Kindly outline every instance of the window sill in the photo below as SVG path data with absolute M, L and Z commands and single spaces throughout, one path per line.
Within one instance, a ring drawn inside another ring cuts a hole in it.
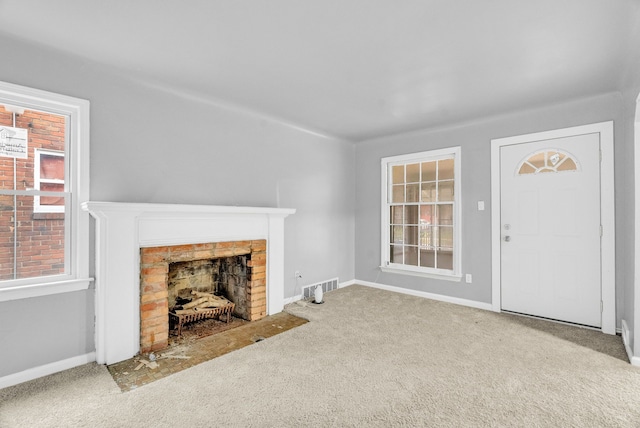
M 400 274 L 443 280 L 455 282 L 460 282 L 462 278 L 462 275 L 451 274 L 431 273 L 433 272 L 416 271 L 405 269 L 397 268 L 386 266 L 380 266 L 381 271 L 388 273 Z
M 31 298 L 50 295 L 85 290 L 89 288 L 89 287 L 94 278 L 88 278 L 82 279 L 36 284 L 16 286 L 4 288 L 0 288 L 0 302 Z
M 39 212 L 35 211 L 32 215 L 32 219 L 35 220 L 64 220 L 65 216 L 64 212 L 59 213 L 49 212 Z

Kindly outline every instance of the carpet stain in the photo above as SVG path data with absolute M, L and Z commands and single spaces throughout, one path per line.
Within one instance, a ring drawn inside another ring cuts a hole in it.
M 307 320 L 285 312 L 281 312 L 253 322 L 235 319 L 230 324 L 208 321 L 214 334 L 203 336 L 203 329 L 201 325 L 194 328 L 192 334 L 187 333 L 180 339 L 170 337 L 170 345 L 166 349 L 149 354 L 140 354 L 130 359 L 107 366 L 109 372 L 116 383 L 124 393 L 217 357 L 267 339 L 278 334 L 292 329 L 308 322 Z

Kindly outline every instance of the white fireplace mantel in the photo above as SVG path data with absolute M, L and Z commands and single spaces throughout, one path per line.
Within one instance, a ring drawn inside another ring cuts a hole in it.
M 82 203 L 82 208 L 90 213 L 95 220 L 96 230 L 95 271 L 96 361 L 101 364 L 112 364 L 132 357 L 138 353 L 140 348 L 140 248 L 159 246 L 261 239 L 267 239 L 267 314 L 274 314 L 282 311 L 284 304 L 284 218 L 295 213 L 295 209 L 251 207 L 99 202 Z

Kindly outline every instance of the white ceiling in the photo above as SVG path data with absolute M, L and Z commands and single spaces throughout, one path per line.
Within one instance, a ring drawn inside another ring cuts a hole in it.
M 550 104 L 619 89 L 635 41 L 630 40 L 638 19 L 638 0 L 227 0 L 0 0 L 0 32 L 118 68 L 135 78 L 173 92 L 265 115 L 314 132 L 358 141 L 372 137 L 449 124 L 525 108 Z

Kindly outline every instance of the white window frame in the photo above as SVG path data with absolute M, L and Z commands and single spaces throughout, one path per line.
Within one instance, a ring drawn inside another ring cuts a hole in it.
M 42 111 L 67 116 L 67 145 L 65 149 L 65 191 L 70 193 L 65 205 L 65 273 L 60 275 L 0 281 L 0 302 L 87 289 L 93 279 L 89 277 L 89 214 L 81 209 L 81 204 L 89 199 L 89 116 L 90 106 L 89 101 L 36 89 L 25 87 L 0 81 L 0 104 L 11 105 L 30 110 Z M 36 190 L 4 191 L 0 190 L 1 194 L 15 194 L 19 196 L 35 196 L 44 194 Z
M 461 146 L 452 147 L 409 154 L 381 158 L 381 262 L 380 269 L 384 272 L 411 275 L 459 282 L 462 277 L 462 265 L 461 261 L 462 243 L 462 233 L 461 202 L 462 198 L 461 161 Z M 440 269 L 391 263 L 389 259 L 390 231 L 390 209 L 391 203 L 389 202 L 390 188 L 389 180 L 391 167 L 397 165 L 433 161 L 452 157 L 454 161 L 453 242 L 453 270 Z
M 41 155 L 65 157 L 65 153 L 61 151 L 48 150 L 44 149 L 34 149 L 34 186 L 35 190 L 40 190 L 40 184 L 44 182 L 58 184 L 65 184 L 64 180 L 41 179 L 40 175 L 40 169 Z M 58 205 L 40 205 L 40 195 L 36 195 L 34 198 L 34 213 L 64 213 L 65 209 L 64 205 L 56 206 Z

